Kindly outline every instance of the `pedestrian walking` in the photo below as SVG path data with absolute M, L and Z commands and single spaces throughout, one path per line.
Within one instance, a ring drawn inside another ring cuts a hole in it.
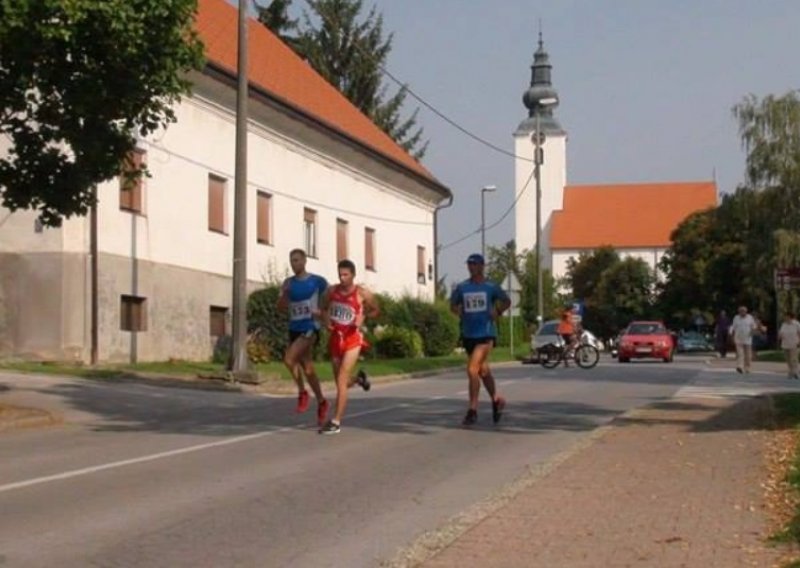
M 318 431 L 322 434 L 338 434 L 341 429 L 341 423 L 347 404 L 348 389 L 357 384 L 367 391 L 372 387 L 364 370 L 352 375 L 366 341 L 361 330 L 366 317 L 373 318 L 378 316 L 378 308 L 373 294 L 362 286 L 355 283 L 356 268 L 351 260 L 342 260 L 338 264 L 339 283 L 328 288 L 323 301 L 323 317 L 330 332 L 329 349 L 336 384 L 337 394 L 335 412 L 333 418 L 327 421 Z
M 778 337 L 781 347 L 784 351 L 788 368 L 788 375 L 790 379 L 800 379 L 800 373 L 798 370 L 798 351 L 800 348 L 800 323 L 792 312 L 787 312 L 784 317 L 784 321 L 779 329 Z
M 725 310 L 721 310 L 715 322 L 715 347 L 720 358 L 726 358 L 730 339 L 729 332 L 731 322 Z
M 462 342 L 468 356 L 467 371 L 469 382 L 469 404 L 467 412 L 462 422 L 463 426 L 470 426 L 476 423 L 481 381 L 491 398 L 493 423 L 499 422 L 505 405 L 505 399 L 497 393 L 495 381 L 488 363 L 489 355 L 496 342 L 497 332 L 496 322 L 500 315 L 510 307 L 511 303 L 509 297 L 501 287 L 495 283 L 487 281 L 484 274 L 484 257 L 479 254 L 471 254 L 466 261 L 470 277 L 456 286 L 451 295 L 451 310 L 460 317 Z
M 737 355 L 737 365 L 736 370 L 740 373 L 749 373 L 751 368 L 753 335 L 757 332 L 757 325 L 755 319 L 748 312 L 746 306 L 740 306 L 736 315 L 733 319 L 729 332 L 730 335 L 733 339 Z
M 329 404 L 323 395 L 313 362 L 313 350 L 319 339 L 320 321 L 321 313 L 319 307 L 320 299 L 329 286 L 324 277 L 306 272 L 307 254 L 301 249 L 295 249 L 290 252 L 290 264 L 294 275 L 283 282 L 277 308 L 288 312 L 289 322 L 289 343 L 284 358 L 284 362 L 298 388 L 297 413 L 307 412 L 309 405 L 309 394 L 305 387 L 305 381 L 311 388 L 317 400 L 317 421 L 320 426 L 324 423 L 328 412 Z

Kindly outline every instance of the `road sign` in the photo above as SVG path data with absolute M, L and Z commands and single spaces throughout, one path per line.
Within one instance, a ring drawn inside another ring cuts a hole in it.
M 583 318 L 584 312 L 584 302 L 577 300 L 572 302 L 572 319 L 573 323 L 581 323 Z
M 800 289 L 800 267 L 791 267 L 787 268 L 776 268 L 774 274 L 774 284 L 776 290 L 785 290 Z

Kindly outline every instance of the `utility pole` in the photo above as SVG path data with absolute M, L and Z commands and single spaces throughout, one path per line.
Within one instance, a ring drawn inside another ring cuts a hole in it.
M 536 244 L 537 278 L 537 317 L 538 327 L 542 327 L 543 321 L 543 275 L 541 239 L 542 235 L 541 228 L 541 203 L 542 199 L 541 190 L 540 167 L 541 163 L 540 134 L 540 118 L 538 107 L 535 111 L 535 123 L 534 144 L 535 146 L 534 157 L 536 196 Z
M 247 169 L 248 81 L 247 0 L 239 0 L 238 7 L 237 105 L 236 114 L 235 175 L 234 206 L 233 251 L 232 336 L 232 348 L 228 369 L 234 373 L 246 373 L 250 367 L 247 350 L 247 223 Z

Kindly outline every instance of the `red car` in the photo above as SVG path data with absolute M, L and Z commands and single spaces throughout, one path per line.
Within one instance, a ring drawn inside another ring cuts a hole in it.
M 628 362 L 633 358 L 653 358 L 662 360 L 669 363 L 673 360 L 674 348 L 673 338 L 662 322 L 654 321 L 636 321 L 631 323 L 623 333 L 619 341 L 618 362 Z

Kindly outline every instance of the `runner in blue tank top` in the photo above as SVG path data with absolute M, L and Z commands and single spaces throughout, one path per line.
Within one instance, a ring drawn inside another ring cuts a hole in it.
M 290 252 L 290 262 L 294 276 L 287 279 L 283 283 L 278 304 L 279 309 L 288 311 L 289 319 L 289 344 L 285 353 L 284 362 L 298 386 L 298 399 L 296 411 L 300 413 L 305 412 L 309 406 L 309 395 L 304 385 L 303 375 L 315 394 L 318 405 L 317 419 L 319 424 L 325 424 L 329 405 L 323 394 L 313 363 L 313 349 L 319 338 L 319 301 L 329 285 L 323 277 L 306 272 L 306 253 L 299 248 Z
M 496 424 L 500 420 L 505 404 L 505 399 L 497 394 L 494 379 L 488 364 L 488 358 L 495 343 L 497 334 L 496 319 L 511 306 L 510 299 L 500 286 L 485 279 L 484 272 L 484 257 L 479 254 L 473 254 L 468 257 L 467 262 L 470 278 L 458 284 L 452 293 L 450 302 L 452 311 L 460 317 L 462 343 L 468 355 L 467 373 L 469 378 L 469 408 L 462 424 L 469 427 L 477 421 L 477 412 L 481 381 L 492 399 L 493 420 Z

